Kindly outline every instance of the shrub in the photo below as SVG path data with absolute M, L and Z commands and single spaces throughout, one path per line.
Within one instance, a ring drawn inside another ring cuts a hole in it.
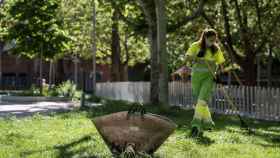
M 86 97 L 86 100 L 91 102 L 100 103 L 101 101 L 101 97 L 100 97 L 93 95 L 88 96 L 90 97 Z
M 79 100 L 81 97 L 82 92 L 79 90 L 78 90 L 76 85 L 72 81 L 68 80 L 69 81 L 64 82 L 60 85 L 58 85 L 55 89 L 56 92 L 52 92 L 55 93 L 57 93 L 59 97 L 64 97 L 71 98 L 73 100 Z
M 32 84 L 30 88 L 20 93 L 15 94 L 17 95 L 20 96 L 40 96 L 41 95 L 40 92 L 40 88 L 33 84 Z

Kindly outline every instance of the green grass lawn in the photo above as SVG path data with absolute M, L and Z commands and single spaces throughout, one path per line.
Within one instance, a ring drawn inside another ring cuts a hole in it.
M 49 116 L 36 115 L 32 117 L 23 118 L 19 119 L 13 118 L 0 119 L 0 158 L 92 158 L 111 157 L 110 153 L 91 121 L 91 118 L 105 114 L 125 110 L 128 108 L 127 103 L 118 101 L 107 101 L 105 106 L 84 110 L 49 115 Z M 190 130 L 189 126 L 192 116 L 192 111 L 187 111 L 174 108 L 161 112 L 151 105 L 147 107 L 149 112 L 157 113 L 168 117 L 177 123 L 178 128 L 159 149 L 155 154 L 155 157 L 162 158 L 255 158 L 280 158 L 280 124 L 268 122 L 260 122 L 251 120 L 247 120 L 253 128 L 254 134 L 249 134 L 244 130 L 240 129 L 239 124 L 239 120 L 235 117 L 216 115 L 213 116 L 216 123 L 216 129 L 211 132 L 205 132 L 205 139 L 194 139 L 188 137 Z

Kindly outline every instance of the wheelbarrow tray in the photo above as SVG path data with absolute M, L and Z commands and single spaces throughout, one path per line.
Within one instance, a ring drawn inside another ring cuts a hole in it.
M 129 118 L 127 110 L 122 112 L 119 112 L 94 118 L 93 122 L 97 129 L 100 134 L 111 151 L 112 153 L 116 152 L 120 152 L 124 151 L 126 146 L 129 144 L 133 144 L 134 150 L 140 152 L 144 152 L 150 154 L 154 153 L 167 138 L 172 134 L 176 127 L 175 123 L 166 117 L 150 113 L 144 114 L 143 116 L 135 114 L 129 115 Z

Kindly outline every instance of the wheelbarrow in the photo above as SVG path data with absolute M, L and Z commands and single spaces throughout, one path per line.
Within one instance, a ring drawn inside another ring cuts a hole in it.
M 169 136 L 176 129 L 177 125 L 172 121 L 166 117 L 150 113 L 142 114 L 132 114 L 128 111 L 123 111 L 121 112 L 113 113 L 105 116 L 97 117 L 92 120 L 102 138 L 114 156 L 118 156 L 126 152 L 135 154 L 142 153 L 146 154 L 151 155 L 158 149 Z

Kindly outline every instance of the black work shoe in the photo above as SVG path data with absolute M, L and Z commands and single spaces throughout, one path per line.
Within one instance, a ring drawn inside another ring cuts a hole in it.
M 191 137 L 197 137 L 199 135 L 199 131 L 197 127 L 192 127 L 191 132 Z
M 203 131 L 199 130 L 199 128 L 197 127 L 192 127 L 191 134 L 190 133 L 191 137 L 196 138 L 204 136 L 203 135 Z

